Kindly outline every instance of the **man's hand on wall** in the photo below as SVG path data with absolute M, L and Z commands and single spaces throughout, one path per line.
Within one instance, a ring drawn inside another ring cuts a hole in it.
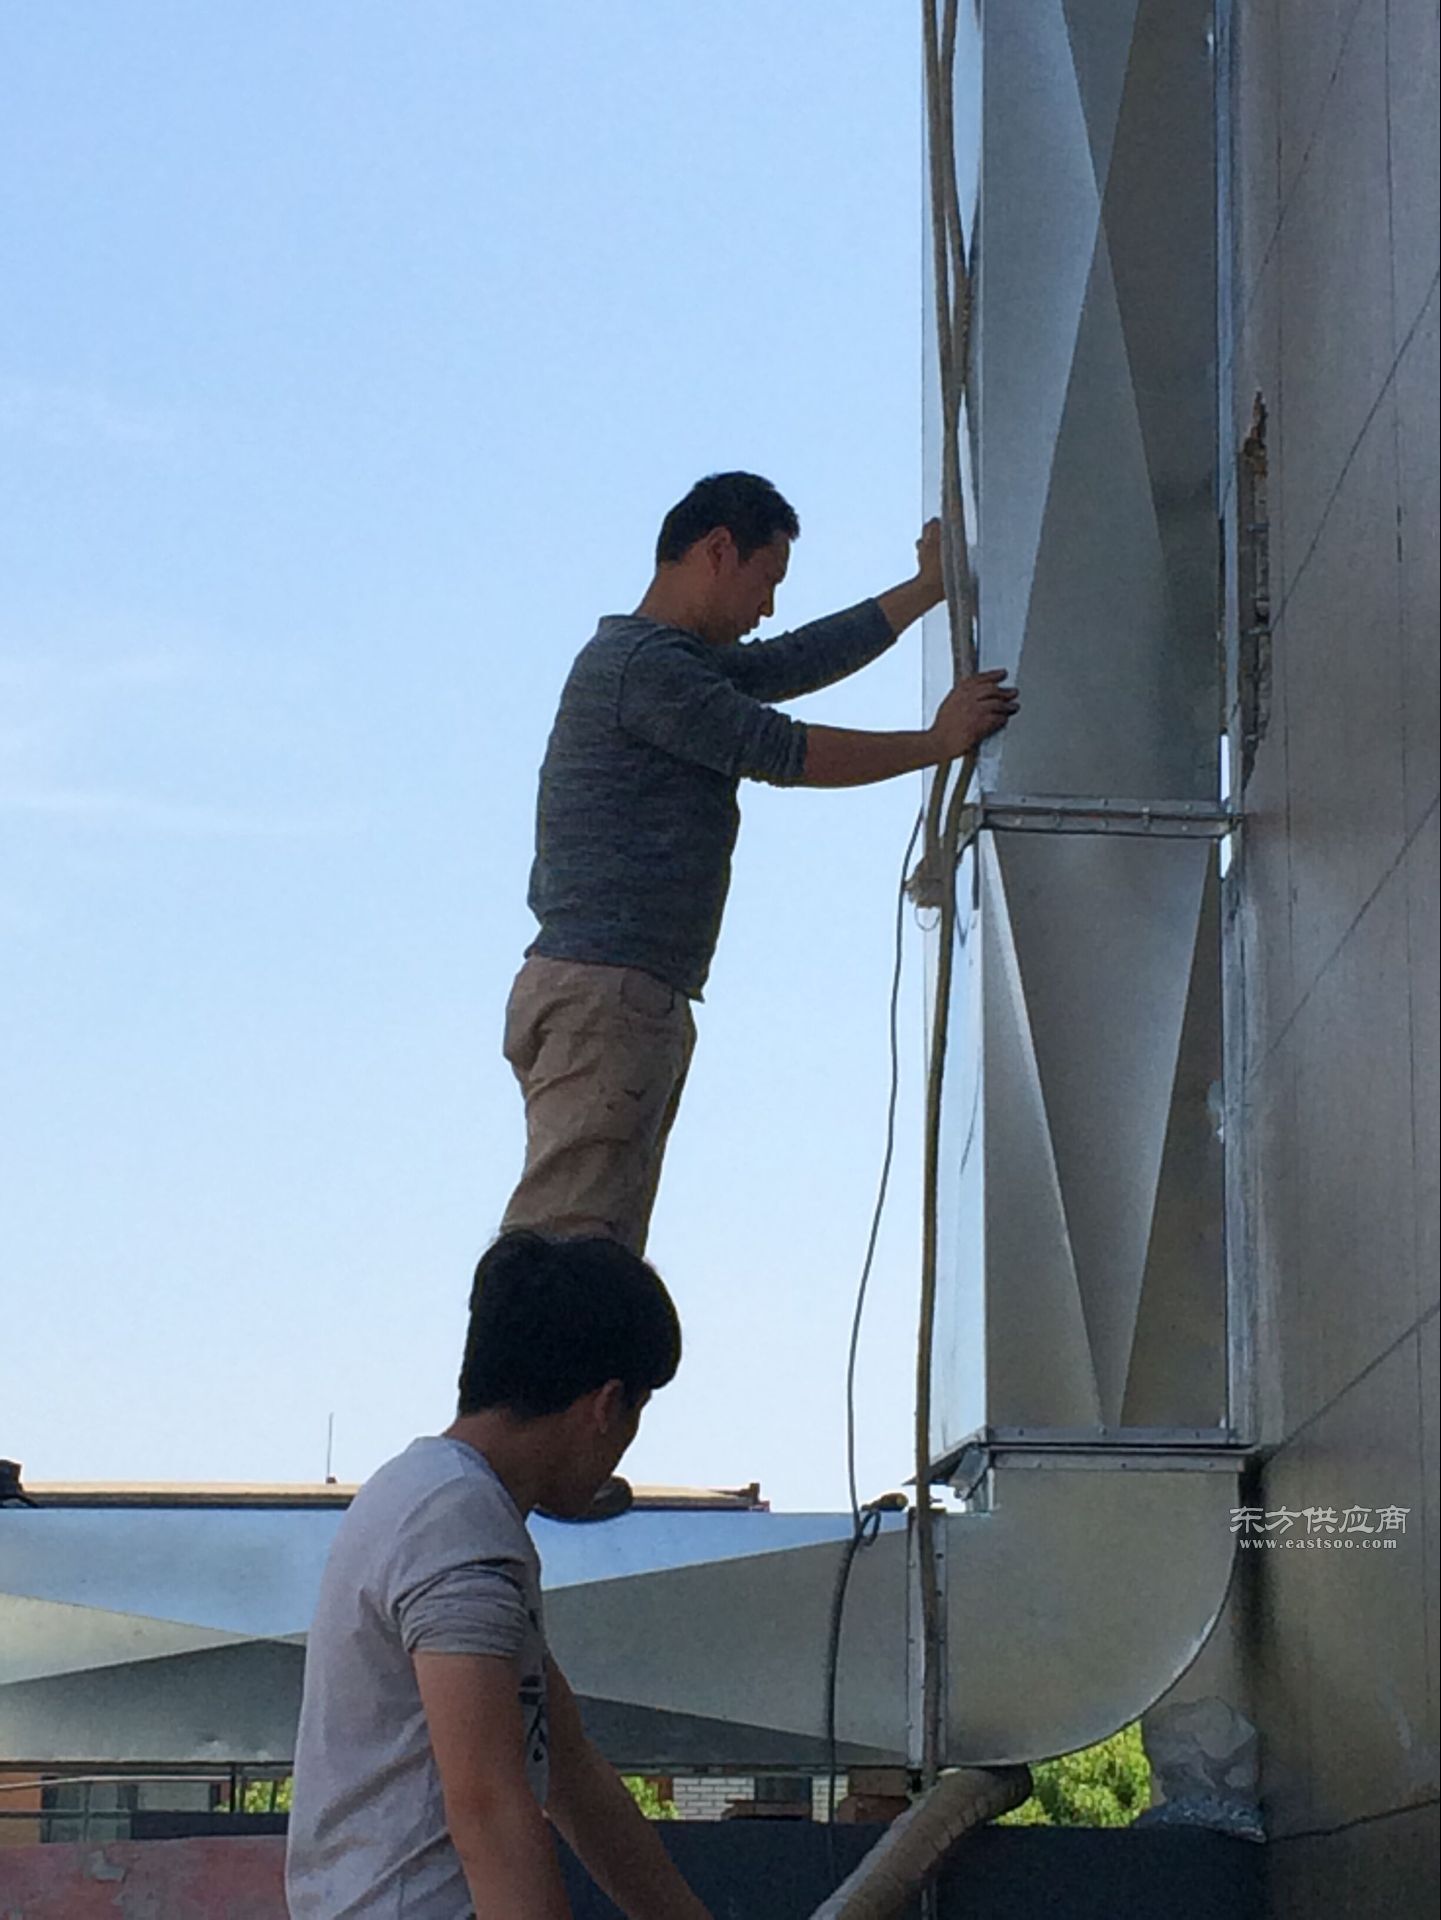
M 987 737 L 1003 727 L 1017 710 L 1018 696 L 1015 689 L 1005 685 L 1005 669 L 994 669 L 960 680 L 941 702 L 930 730 L 945 759 L 960 758 Z

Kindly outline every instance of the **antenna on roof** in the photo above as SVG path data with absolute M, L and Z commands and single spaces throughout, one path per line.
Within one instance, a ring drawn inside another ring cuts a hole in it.
M 328 1416 L 326 1452 L 324 1480 L 326 1485 L 336 1485 L 335 1477 L 332 1470 L 333 1460 L 333 1448 L 335 1417 L 333 1410 Z

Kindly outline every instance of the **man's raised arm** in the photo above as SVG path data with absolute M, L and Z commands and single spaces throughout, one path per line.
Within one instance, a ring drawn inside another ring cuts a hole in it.
M 932 519 L 926 523 L 916 544 L 917 568 L 914 576 L 877 597 L 877 602 L 894 635 L 898 636 L 912 623 L 941 602 L 945 594 L 942 559 L 940 520 Z
M 857 606 L 768 640 L 746 643 L 735 649 L 727 670 L 734 685 L 751 697 L 769 703 L 784 702 L 822 689 L 860 670 L 886 651 L 902 631 L 945 597 L 941 570 L 939 521 L 930 521 L 917 542 L 917 572 L 912 578 Z
M 960 682 L 943 699 L 931 727 L 918 731 L 884 732 L 830 728 L 807 723 L 805 766 L 796 784 L 817 787 L 841 787 L 871 784 L 961 757 L 1006 723 L 1019 704 L 1014 690 L 1004 684 L 1004 670 L 990 670 Z

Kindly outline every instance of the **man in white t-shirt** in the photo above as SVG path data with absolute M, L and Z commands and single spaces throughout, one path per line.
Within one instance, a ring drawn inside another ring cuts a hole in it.
M 552 1828 L 558 1829 L 628 1920 L 708 1920 L 615 1772 L 585 1737 L 572 1693 L 545 1647 L 538 1558 L 524 1519 L 537 1505 L 560 1517 L 583 1515 L 634 1437 L 645 1401 L 672 1378 L 680 1358 L 680 1330 L 670 1295 L 649 1265 L 615 1241 L 507 1233 L 477 1267 L 456 1419 L 441 1435 L 418 1439 L 365 1483 L 345 1515 L 328 1560 L 308 1641 L 287 1860 L 287 1892 L 293 1920 L 492 1920 L 569 1920 Z

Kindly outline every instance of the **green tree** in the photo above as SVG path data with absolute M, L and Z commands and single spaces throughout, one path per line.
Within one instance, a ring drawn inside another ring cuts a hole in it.
M 1032 1796 L 1018 1808 L 1000 1817 L 996 1824 L 1114 1827 L 1129 1825 L 1150 1803 L 1151 1777 L 1138 1722 L 1096 1745 L 1033 1767 L 1034 1789 Z
M 246 1814 L 287 1813 L 291 1810 L 293 1781 L 288 1777 L 260 1780 L 252 1779 L 243 1781 L 240 1798 L 240 1811 Z M 215 1803 L 217 1811 L 231 1811 L 230 1790 L 228 1786 L 219 1790 Z
M 621 1778 L 641 1811 L 647 1818 L 655 1820 L 672 1820 L 677 1818 L 677 1810 L 673 1800 L 662 1797 L 659 1787 L 655 1781 L 643 1776 L 629 1775 Z

